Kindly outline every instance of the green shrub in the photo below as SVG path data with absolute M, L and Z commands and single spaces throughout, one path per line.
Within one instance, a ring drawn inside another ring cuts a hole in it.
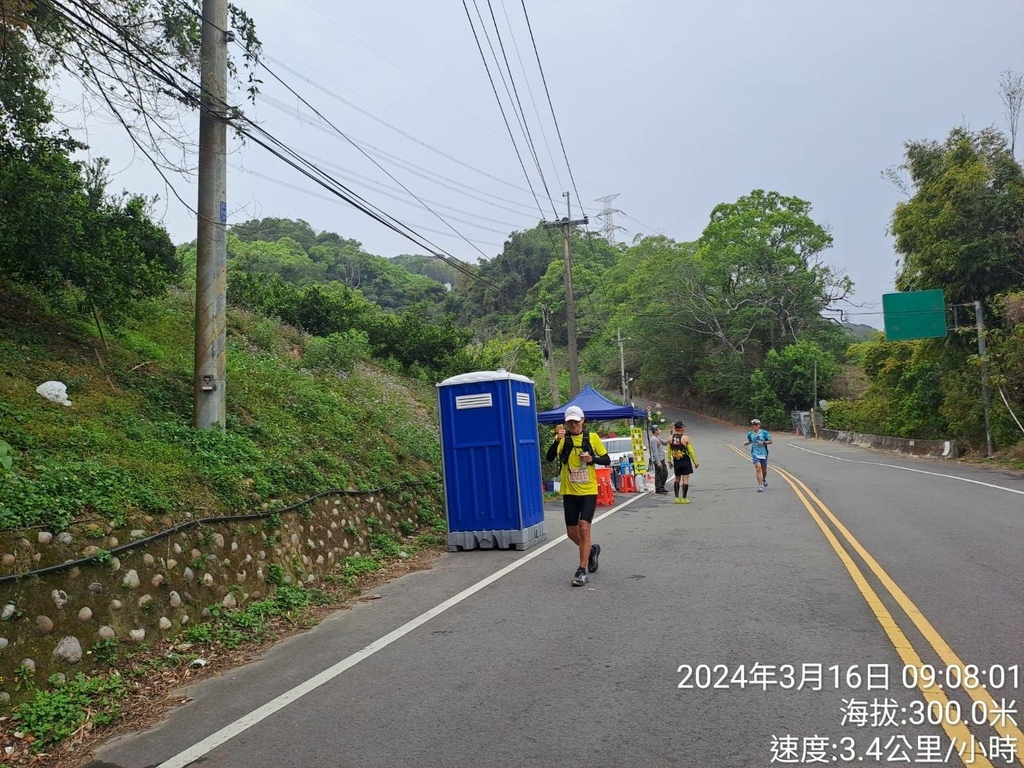
M 401 551 L 392 534 L 382 533 L 374 533 L 369 536 L 369 543 L 372 549 L 379 551 L 382 555 L 389 556 L 397 556 Z
M 7 442 L 0 438 L 0 470 L 10 470 L 13 464 L 13 448 Z
M 280 564 L 272 563 L 267 566 L 267 570 L 265 580 L 269 585 L 284 585 L 285 570 Z
M 332 575 L 331 580 L 340 582 L 350 587 L 355 587 L 360 576 L 378 570 L 384 566 L 378 558 L 373 556 L 359 557 L 346 557 L 337 564 L 337 575 Z
M 446 537 L 438 533 L 425 532 L 419 535 L 416 540 L 419 545 L 425 547 L 434 547 L 446 544 Z
M 73 678 L 63 683 L 54 682 L 54 687 L 47 691 L 37 691 L 31 700 L 21 705 L 12 717 L 21 729 L 36 737 L 34 748 L 39 749 L 51 744 L 55 744 L 70 736 L 90 720 L 96 726 L 116 721 L 120 714 L 119 700 L 126 694 L 126 683 L 117 673 L 87 678 L 82 672 Z
M 365 332 L 353 329 L 340 333 L 333 333 L 326 337 L 311 337 L 306 344 L 303 359 L 304 366 L 314 370 L 350 372 L 355 364 L 370 357 L 370 352 L 368 338 Z

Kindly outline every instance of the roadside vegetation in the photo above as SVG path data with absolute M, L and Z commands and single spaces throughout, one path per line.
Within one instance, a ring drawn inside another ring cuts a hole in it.
M 276 584 L 274 596 L 238 611 L 211 610 L 211 621 L 188 629 L 172 646 L 125 655 L 105 643 L 91 648 L 110 668 L 101 677 L 13 681 L 34 696 L 0 724 L 36 753 L 78 743 L 156 685 L 190 679 L 222 657 L 267 643 L 382 578 L 408 567 L 444 541 L 435 383 L 458 373 L 502 368 L 534 379 L 539 410 L 568 399 L 566 298 L 561 239 L 543 226 L 510 233 L 499 253 L 472 265 L 412 253 L 389 259 L 367 252 L 358 241 L 299 220 L 272 218 L 236 223 L 228 232 L 227 428 L 222 432 L 191 428 L 195 244 L 175 244 L 153 215 L 155 201 L 110 189 L 106 163 L 74 160 L 82 146 L 55 122 L 47 85 L 61 73 L 79 77 L 108 93 L 166 93 L 138 61 L 124 60 L 116 87 L 90 66 L 89 50 L 108 49 L 48 4 L 0 0 L 0 394 L 0 531 L 52 530 L 103 521 L 124 527 L 140 517 L 164 520 L 273 510 L 330 489 L 367 490 L 386 487 L 417 496 L 419 528 L 371 535 L 371 553 L 342 562 L 323 592 Z M 676 403 L 745 424 L 755 414 L 770 428 L 788 427 L 791 413 L 828 400 L 824 426 L 903 437 L 956 439 L 976 455 L 986 439 L 972 302 L 985 305 L 993 440 L 1004 462 L 1024 469 L 1024 171 L 1013 154 L 1024 86 L 1012 76 L 1003 82 L 1012 130 L 954 128 L 944 140 L 907 142 L 904 163 L 888 175 L 906 193 L 889 221 L 899 259 L 895 281 L 900 290 L 944 289 L 954 330 L 944 339 L 893 343 L 844 320 L 860 312 L 850 279 L 827 260 L 834 238 L 807 200 L 760 188 L 714 207 L 700 236 L 686 243 L 657 235 L 618 245 L 582 229 L 570 233 L 583 379 L 616 393 L 624 366 L 631 398 Z M 151 60 L 191 73 L 197 59 L 196 7 L 101 1 L 95 9 Z M 122 122 L 141 136 L 163 136 L 156 107 Z M 35 388 L 49 379 L 65 383 L 72 408 L 41 399 Z M 251 20 L 234 7 L 231 23 L 249 52 L 259 48 Z M 543 348 L 547 328 L 554 348 Z
M 94 515 L 123 525 L 137 516 L 169 517 L 173 523 L 194 516 L 230 514 L 290 503 L 329 489 L 369 490 L 437 474 L 439 451 L 432 387 L 363 360 L 333 358 L 331 366 L 306 366 L 311 338 L 275 321 L 234 308 L 230 313 L 228 363 L 230 409 L 225 432 L 191 429 L 191 308 L 186 294 L 174 293 L 139 304 L 135 316 L 110 331 L 105 349 L 89 325 L 59 320 L 40 298 L 13 287 L 0 291 L 0 320 L 9 331 L 0 341 L 0 364 L 5 374 L 5 393 L 0 408 L 0 429 L 11 465 L 0 471 L 0 530 L 39 526 L 56 532 Z M 64 408 L 44 400 L 34 389 L 47 379 L 65 382 L 72 407 Z
M 323 617 L 360 599 L 374 599 L 373 587 L 404 573 L 427 567 L 445 536 L 437 528 L 372 547 L 368 555 L 344 559 L 321 590 L 279 583 L 271 596 L 240 609 L 226 610 L 218 605 L 210 606 L 210 619 L 187 629 L 172 641 L 151 647 L 137 648 L 100 640 L 87 651 L 99 665 L 97 673 L 68 676 L 56 675 L 42 685 L 30 674 L 21 675 L 14 685 L 28 695 L 27 701 L 0 718 L 0 766 L 32 765 L 44 768 L 78 768 L 95 745 L 118 732 L 156 721 L 170 708 L 184 701 L 173 695 L 178 689 L 246 662 L 284 638 L 317 625 Z

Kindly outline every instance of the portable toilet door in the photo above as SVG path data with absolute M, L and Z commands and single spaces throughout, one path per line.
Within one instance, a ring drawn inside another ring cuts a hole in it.
M 485 548 L 524 549 L 544 539 L 542 482 L 534 386 L 531 379 L 500 370 L 474 372 L 452 377 L 438 384 L 442 455 L 449 550 Z

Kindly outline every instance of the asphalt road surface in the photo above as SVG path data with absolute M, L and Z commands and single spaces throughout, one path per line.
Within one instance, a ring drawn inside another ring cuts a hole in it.
M 692 477 L 689 506 L 652 494 L 617 494 L 615 507 L 599 508 L 593 538 L 603 546 L 600 568 L 583 589 L 570 587 L 577 552 L 564 536 L 560 502 L 547 504 L 547 541 L 526 551 L 477 551 L 445 554 L 430 571 L 411 574 L 378 590 L 382 598 L 338 613 L 315 630 L 277 645 L 259 661 L 187 690 L 192 700 L 151 731 L 120 738 L 96 753 L 94 767 L 219 768 L 613 766 L 917 765 L 1021 766 L 1024 745 L 1024 476 L 946 462 L 920 460 L 775 434 L 767 492 L 758 493 L 742 430 L 686 416 L 701 466 Z

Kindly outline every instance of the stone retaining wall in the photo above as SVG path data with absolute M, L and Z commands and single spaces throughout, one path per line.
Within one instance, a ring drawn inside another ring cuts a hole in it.
M 91 556 L 86 564 L 0 583 L 0 706 L 11 703 L 19 677 L 30 674 L 41 688 L 52 674 L 70 675 L 91 669 L 90 650 L 100 642 L 148 644 L 173 635 L 209 615 L 212 604 L 233 608 L 267 596 L 268 582 L 318 585 L 344 558 L 369 554 L 368 535 L 418 526 L 414 501 L 388 502 L 383 494 L 325 496 L 300 508 L 264 518 L 197 525 L 113 554 L 109 551 L 171 528 L 171 521 L 145 518 L 146 527 L 122 532 L 109 523 L 82 523 L 63 533 L 37 530 L 0 534 L 0 576 L 24 574 Z

